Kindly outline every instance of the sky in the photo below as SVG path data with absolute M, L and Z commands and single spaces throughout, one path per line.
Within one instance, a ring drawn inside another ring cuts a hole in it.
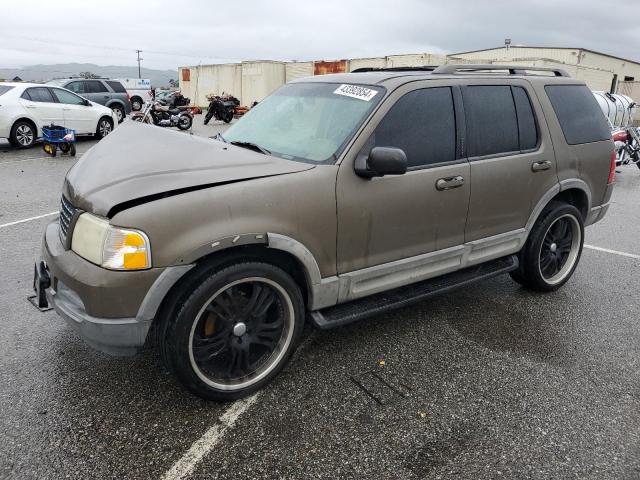
M 180 66 L 258 59 L 289 60 L 325 60 L 410 53 L 450 53 L 500 46 L 510 37 L 513 45 L 581 47 L 640 61 L 640 29 L 634 19 L 640 18 L 640 2 L 633 0 L 618 8 L 603 0 L 436 0 L 382 0 L 231 0 L 131 1 L 113 0 L 107 3 L 72 0 L 58 2 L 30 0 L 28 9 L 21 0 L 0 0 L 0 68 L 76 62 L 103 65 L 136 65 L 136 49 L 140 49 L 144 68 L 175 69 Z

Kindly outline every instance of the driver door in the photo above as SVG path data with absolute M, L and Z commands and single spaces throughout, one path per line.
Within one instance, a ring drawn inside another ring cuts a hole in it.
M 462 156 L 462 140 L 457 134 L 457 122 L 461 122 L 462 115 L 456 114 L 461 105 L 458 89 L 431 81 L 421 83 L 424 88 L 416 88 L 416 83 L 398 89 L 387 99 L 362 133 L 340 166 L 337 182 L 337 207 L 338 213 L 337 268 L 339 277 L 348 277 L 347 292 L 342 292 L 342 299 L 349 300 L 459 269 L 462 261 L 464 234 L 470 195 L 469 163 Z M 354 164 L 358 156 L 367 156 L 373 146 L 402 148 L 408 158 L 408 171 L 402 175 L 366 179 L 355 175 Z

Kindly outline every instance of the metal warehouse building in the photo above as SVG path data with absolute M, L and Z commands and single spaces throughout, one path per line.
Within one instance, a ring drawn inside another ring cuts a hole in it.
M 179 69 L 180 89 L 185 96 L 191 98 L 193 104 L 204 107 L 208 104 L 206 94 L 230 93 L 238 97 L 244 106 L 261 100 L 284 83 L 307 76 L 347 72 L 360 68 L 372 68 L 435 65 L 450 63 L 472 63 L 515 64 L 533 66 L 561 67 L 574 77 L 585 81 L 592 90 L 619 91 L 639 100 L 640 92 L 640 63 L 610 55 L 581 48 L 530 47 L 512 46 L 456 53 L 447 55 L 424 53 L 367 58 L 346 59 L 334 61 L 321 60 L 300 62 L 258 61 L 185 67 Z
M 630 60 L 582 48 L 544 47 L 512 46 L 455 53 L 448 56 L 451 61 L 457 59 L 477 63 L 506 63 L 534 66 L 541 66 L 560 67 L 576 78 L 585 81 L 592 90 L 603 90 L 616 92 L 622 82 L 640 81 L 640 62 Z

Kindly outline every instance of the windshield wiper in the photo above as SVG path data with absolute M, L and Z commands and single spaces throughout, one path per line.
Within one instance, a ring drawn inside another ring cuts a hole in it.
M 233 145 L 254 150 L 255 151 L 262 153 L 266 155 L 271 155 L 270 151 L 256 144 L 251 142 L 239 141 L 232 141 L 228 143 L 230 143 Z
M 225 143 L 228 143 L 226 139 L 223 137 L 221 133 L 217 133 L 217 134 L 210 138 L 217 140 L 219 140 Z

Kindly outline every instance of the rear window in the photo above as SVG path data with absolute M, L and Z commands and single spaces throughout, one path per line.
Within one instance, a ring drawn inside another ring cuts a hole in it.
M 510 86 L 470 86 L 463 88 L 463 95 L 466 117 L 469 152 L 469 157 L 474 157 L 519 151 L 518 123 L 514 101 Z
M 606 120 L 591 91 L 584 85 L 547 85 L 545 88 L 561 127 L 566 141 L 570 145 L 582 144 L 611 139 L 611 133 Z
M 112 88 L 114 92 L 119 93 L 126 93 L 126 89 L 124 87 L 120 82 L 116 81 L 107 81 L 106 83 Z
M 0 85 L 0 96 L 7 92 L 13 88 L 15 87 L 11 86 L 4 86 Z

